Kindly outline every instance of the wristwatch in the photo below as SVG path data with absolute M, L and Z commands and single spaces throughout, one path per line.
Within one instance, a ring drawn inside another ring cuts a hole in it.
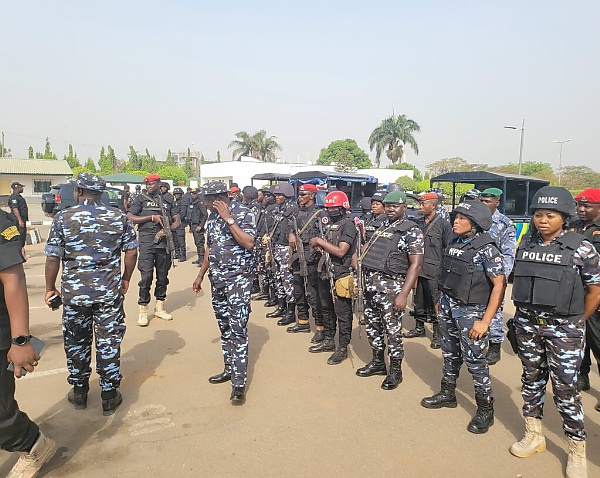
M 19 346 L 23 346 L 24 345 L 30 341 L 32 337 L 32 335 L 19 335 L 21 336 L 13 337 L 11 340 L 12 344 Z
M 226 221 L 227 223 L 227 224 L 231 226 L 231 225 L 235 224 L 235 220 L 231 217 Z

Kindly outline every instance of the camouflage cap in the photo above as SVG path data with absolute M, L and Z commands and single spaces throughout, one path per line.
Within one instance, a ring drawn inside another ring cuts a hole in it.
M 76 184 L 78 188 L 101 192 L 105 190 L 106 186 L 106 181 L 98 175 L 91 173 L 86 172 L 82 172 L 77 175 Z

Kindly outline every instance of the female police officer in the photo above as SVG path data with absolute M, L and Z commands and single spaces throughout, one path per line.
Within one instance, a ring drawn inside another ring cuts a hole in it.
M 492 226 L 491 210 L 479 201 L 466 201 L 458 205 L 451 213 L 452 228 L 458 237 L 447 248 L 442 262 L 439 288 L 442 293 L 438 304 L 439 312 L 438 316 L 442 351 L 444 360 L 441 390 L 438 394 L 423 399 L 420 404 L 426 408 L 455 408 L 457 404 L 455 392 L 456 383 L 463 360 L 473 377 L 477 406 L 477 411 L 467 428 L 472 433 L 486 433 L 494 420 L 492 389 L 489 371 L 484 352 L 488 344 L 490 324 L 502 301 L 506 284 L 502 263 L 502 256 L 490 235 L 484 232 Z
M 552 381 L 554 401 L 563 421 L 563 428 L 568 440 L 569 452 L 565 475 L 571 478 L 587 476 L 584 422 L 581 395 L 577 387 L 577 374 L 583 353 L 586 320 L 595 310 L 600 300 L 600 270 L 597 253 L 592 244 L 579 234 L 566 231 L 567 222 L 574 209 L 574 200 L 565 188 L 545 186 L 534 195 L 530 208 L 533 216 L 530 234 L 519 247 L 516 257 L 512 298 L 517 308 L 514 321 L 519 356 L 522 363 L 522 394 L 526 431 L 523 439 L 511 446 L 510 452 L 517 457 L 528 457 L 546 448 L 541 426 L 545 394 L 548 378 Z

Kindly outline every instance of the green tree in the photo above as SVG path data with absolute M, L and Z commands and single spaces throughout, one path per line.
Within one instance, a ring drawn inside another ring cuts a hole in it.
M 115 171 L 117 167 L 117 163 L 118 161 L 115 154 L 114 149 L 110 146 L 112 145 L 108 145 L 107 148 L 107 154 L 106 154 L 108 162 L 111 166 L 111 171 Z
M 141 166 L 141 161 L 139 157 L 137 152 L 133 146 L 129 146 L 128 161 L 126 168 L 127 171 L 138 170 L 142 169 Z
M 600 185 L 600 173 L 587 166 L 582 165 L 580 166 L 563 166 L 561 174 L 561 185 L 571 191 L 577 193 L 593 185 L 596 186 Z
M 96 166 L 93 160 L 93 158 L 89 157 L 86 162 L 84 166 L 85 170 L 93 173 L 97 172 Z
M 68 155 L 65 155 L 63 159 L 67 162 L 69 166 L 72 170 L 78 166 L 81 166 L 77 157 L 77 154 L 75 153 L 74 152 L 72 144 L 68 144 Z
M 190 178 L 193 177 L 193 173 L 191 161 L 191 156 L 190 158 L 189 152 L 183 168 L 183 171 L 186 176 L 186 178 Z
M 164 179 L 172 180 L 175 184 L 180 185 L 186 185 L 190 176 L 186 175 L 185 168 L 183 170 L 175 166 L 168 166 L 164 165 L 158 170 L 158 174 Z M 187 158 L 186 161 L 187 164 Z
M 422 181 L 423 177 L 419 169 L 415 166 L 411 164 L 407 163 L 402 163 L 400 164 L 396 164 L 390 165 L 385 169 L 407 170 L 412 170 L 413 172 L 413 179 L 417 182 Z
M 338 172 L 342 172 L 346 173 L 355 172 L 357 168 L 355 166 L 355 160 L 353 154 L 344 148 L 339 151 L 337 161 L 335 165 L 334 170 Z
M 32 146 L 29 146 L 28 151 L 28 159 L 34 159 L 34 150 Z
M 265 130 L 261 130 L 252 135 L 242 130 L 234 135 L 239 139 L 234 140 L 229 143 L 228 148 L 235 148 L 232 154 L 232 159 L 238 160 L 243 156 L 247 156 L 267 162 L 276 162 L 276 152 L 282 149 L 277 141 L 275 136 L 268 136 Z
M 170 149 L 168 149 L 167 157 L 166 159 L 165 166 L 174 167 L 176 166 L 175 159 Z
M 376 152 L 376 164 L 379 169 L 381 158 L 381 154 L 385 149 L 386 155 L 392 164 L 401 163 L 404 152 L 405 145 L 409 145 L 417 156 L 419 153 L 418 145 L 413 134 L 420 132 L 420 127 L 417 122 L 403 115 L 392 115 L 390 118 L 384 119 L 378 127 L 373 130 L 368 140 L 371 152 L 374 148 Z
M 367 153 L 359 147 L 354 139 L 348 139 L 332 141 L 327 148 L 321 149 L 317 163 L 319 165 L 329 165 L 332 163 L 344 163 L 344 167 L 349 168 L 370 168 L 372 165 Z
M 458 157 L 454 157 L 452 158 L 444 158 L 437 161 L 433 162 L 426 166 L 426 168 L 430 173 L 431 177 L 433 177 L 450 172 L 465 171 L 471 171 L 472 169 L 471 165 L 467 161 L 462 158 Z
M 534 177 L 547 180 L 553 183 L 557 183 L 557 177 L 550 163 L 539 162 L 535 161 L 527 161 L 522 163 L 521 171 L 522 175 Z M 507 174 L 518 174 L 518 163 L 509 163 L 504 165 L 496 166 L 487 168 L 489 171 Z
M 50 138 L 46 136 L 45 148 L 44 153 L 41 159 L 47 159 L 54 160 L 58 159 L 54 153 L 53 152 L 51 147 Z
M 397 179 L 396 180 L 395 182 L 402 185 L 405 191 L 416 191 L 418 182 L 413 179 L 407 176 L 402 176 Z
M 109 174 L 113 172 L 113 166 L 107 156 L 105 152 L 105 150 L 104 145 L 101 149 L 98 164 L 99 170 L 101 174 Z
M 429 181 L 430 177 L 430 173 L 427 171 L 426 171 L 424 176 L 423 179 Z

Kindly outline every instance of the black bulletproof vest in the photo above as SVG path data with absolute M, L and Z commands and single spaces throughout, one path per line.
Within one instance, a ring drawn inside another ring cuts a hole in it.
M 566 316 L 579 315 L 583 314 L 584 306 L 585 289 L 578 268 L 573 266 L 573 258 L 576 251 L 584 237 L 576 232 L 567 232 L 549 245 L 543 246 L 536 242 L 530 241 L 520 245 L 517 251 L 515 263 L 512 296 L 516 306 L 541 311 L 550 312 L 557 315 Z
M 330 255 L 331 260 L 334 270 L 335 279 L 348 274 L 350 270 L 352 256 L 355 248 L 355 244 L 351 244 L 351 246 L 347 253 L 343 258 L 339 258 L 333 255 Z M 340 243 L 342 227 L 351 221 L 345 217 L 336 222 L 329 222 L 329 225 L 325 234 L 325 240 L 330 243 L 338 247 Z
M 468 305 L 487 305 L 490 297 L 493 286 L 490 280 L 484 271 L 477 270 L 472 259 L 480 249 L 489 244 L 494 244 L 494 241 L 488 233 L 483 233 L 467 243 L 452 243 L 446 249 L 441 266 L 441 273 L 439 285 L 440 290 L 456 300 Z
M 418 227 L 415 223 L 409 220 L 404 220 L 398 224 L 380 228 L 373 235 L 369 243 L 364 247 L 368 249 L 362 260 L 362 266 L 371 270 L 379 271 L 394 277 L 405 276 L 409 267 L 409 257 L 406 251 L 398 251 L 398 244 L 403 234 L 407 231 L 414 227 Z

